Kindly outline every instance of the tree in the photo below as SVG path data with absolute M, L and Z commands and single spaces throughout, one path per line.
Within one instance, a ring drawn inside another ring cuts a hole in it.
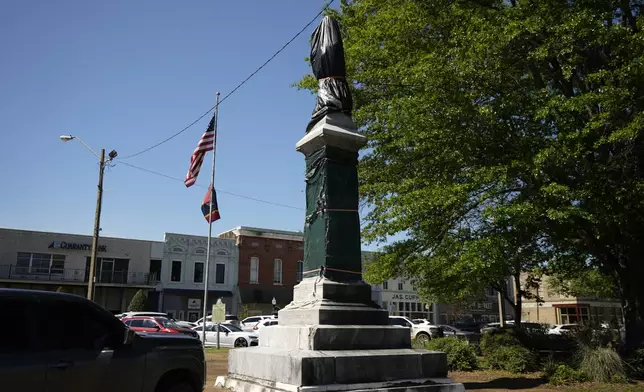
M 143 311 L 147 310 L 146 309 L 147 295 L 147 291 L 143 290 L 144 289 L 139 289 L 132 299 L 127 309 L 128 312 Z
M 644 62 L 640 61 L 644 48 L 642 1 L 616 0 L 406 0 L 344 0 L 337 15 L 343 29 L 348 78 L 353 88 L 356 123 L 370 140 L 360 162 L 361 197 L 370 210 L 364 218 L 363 239 L 380 244 L 396 237 L 368 267 L 366 278 L 377 281 L 396 276 L 415 278 L 422 295 L 432 302 L 477 297 L 487 285 L 499 285 L 505 276 L 542 270 L 564 275 L 573 271 L 598 271 L 614 280 L 624 307 L 628 344 L 635 345 L 640 339 L 638 327 L 644 319 L 644 288 L 637 281 L 644 272 L 644 147 Z M 297 86 L 315 90 L 315 81 L 308 75 Z

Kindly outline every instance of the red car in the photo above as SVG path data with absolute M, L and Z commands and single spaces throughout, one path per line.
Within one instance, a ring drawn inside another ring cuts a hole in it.
M 153 317 L 137 316 L 139 317 L 122 318 L 123 323 L 133 330 L 137 332 L 160 333 L 165 333 L 176 334 L 180 333 L 190 335 L 198 339 L 198 333 L 190 329 L 181 327 L 167 318 L 163 317 Z

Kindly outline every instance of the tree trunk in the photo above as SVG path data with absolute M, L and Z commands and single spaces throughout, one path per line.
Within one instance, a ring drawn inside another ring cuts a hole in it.
M 637 349 L 642 340 L 642 332 L 640 329 L 642 326 L 642 316 L 639 311 L 638 306 L 638 296 L 639 276 L 626 268 L 621 268 L 619 272 L 620 276 L 621 290 L 620 294 L 622 298 L 625 333 L 625 348 L 627 352 Z
M 522 308 L 522 298 L 520 278 L 520 274 L 516 274 L 513 276 L 514 290 L 514 302 L 513 300 L 515 327 L 517 328 L 521 328 Z

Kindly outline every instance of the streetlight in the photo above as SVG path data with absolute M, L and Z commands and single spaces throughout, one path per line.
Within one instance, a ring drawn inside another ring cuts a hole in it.
M 105 160 L 105 149 L 101 149 L 100 156 L 95 152 L 79 137 L 70 135 L 63 135 L 59 138 L 64 142 L 68 142 L 75 139 L 79 141 L 83 146 L 99 159 L 99 177 L 97 191 L 96 209 L 95 214 L 94 230 L 92 244 L 92 250 L 89 270 L 87 299 L 94 300 L 95 274 L 96 260 L 100 227 L 100 219 L 102 203 L 103 183 L 103 178 L 106 161 Z M 108 155 L 107 163 L 111 162 L 117 155 L 116 151 L 112 150 Z

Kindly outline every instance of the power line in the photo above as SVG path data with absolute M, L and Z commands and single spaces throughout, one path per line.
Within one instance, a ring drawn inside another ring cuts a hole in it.
M 231 91 L 220 100 L 219 104 L 223 103 L 228 98 L 232 95 L 276 57 L 289 45 L 296 39 L 312 24 L 317 20 L 317 18 L 325 12 L 335 0 L 330 0 L 323 9 L 296 34 L 268 59 L 245 79 L 241 82 Z M 191 123 L 178 132 L 163 140 L 145 149 L 133 154 L 118 159 L 121 160 L 131 158 L 140 155 L 153 149 L 171 140 L 186 131 L 215 109 L 215 106 L 213 106 Z
M 247 196 L 234 193 L 223 190 L 216 188 L 216 192 L 229 195 L 236 197 L 254 201 L 272 205 L 292 209 L 299 210 L 303 211 L 304 209 L 299 207 L 277 203 L 269 201 Z M 121 161 L 116 162 L 116 164 L 122 164 L 136 169 L 169 179 L 182 182 L 183 184 L 184 180 L 183 179 L 171 176 L 148 169 L 144 168 Z M 194 184 L 199 187 L 206 188 L 205 186 L 198 184 Z

